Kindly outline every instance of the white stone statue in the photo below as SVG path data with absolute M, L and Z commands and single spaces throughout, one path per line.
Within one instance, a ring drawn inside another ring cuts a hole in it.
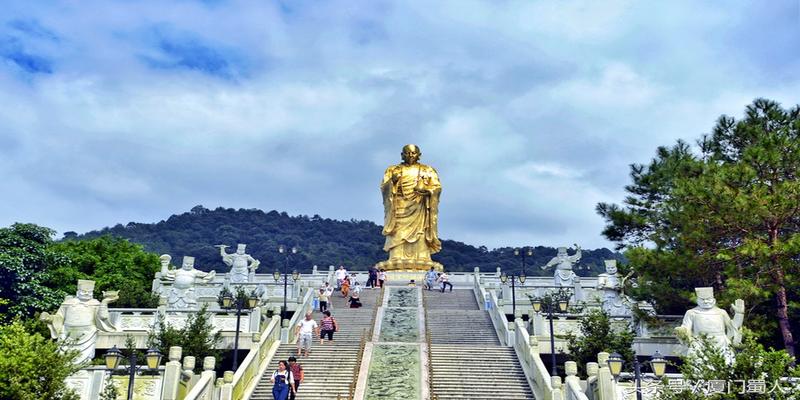
M 223 261 L 226 265 L 231 267 L 229 278 L 231 283 L 240 283 L 249 282 L 250 278 L 250 271 L 254 273 L 260 264 L 260 261 L 245 253 L 246 244 L 238 244 L 236 252 L 231 254 L 226 253 L 225 250 L 228 246 L 222 245 L 218 245 Z
M 624 283 L 627 277 L 623 277 L 618 273 L 616 260 L 604 260 L 606 272 L 598 275 L 598 279 L 596 289 L 603 292 L 602 306 L 603 310 L 610 315 L 615 316 L 628 316 L 632 315 L 631 302 L 624 294 Z
M 76 296 L 67 296 L 55 314 L 42 313 L 40 319 L 48 324 L 52 339 L 66 339 L 67 349 L 80 351 L 80 355 L 76 359 L 74 363 L 78 364 L 89 361 L 94 358 L 97 338 L 97 331 L 114 332 L 119 331 L 109 320 L 108 304 L 118 299 L 118 291 L 103 291 L 103 301 L 96 300 L 93 296 L 95 282 L 91 280 L 78 280 L 78 286 Z
M 169 268 L 171 260 L 171 256 L 167 254 L 164 254 L 159 257 L 161 266 L 161 271 L 160 271 L 162 276 L 165 276 L 169 270 Z
M 697 337 L 704 336 L 710 339 L 713 344 L 723 351 L 729 362 L 733 361 L 733 354 L 730 348 L 731 344 L 738 345 L 741 341 L 741 334 L 740 329 L 743 323 L 745 305 L 743 299 L 737 299 L 732 307 L 735 316 L 731 319 L 726 311 L 717 307 L 712 287 L 694 288 L 697 296 L 697 307 L 687 311 L 685 315 L 681 326 L 675 328 L 676 334 L 681 341 L 688 345 L 689 355 L 697 350 Z
M 581 258 L 581 248 L 575 243 L 576 252 L 573 256 L 568 255 L 566 247 L 559 247 L 558 250 L 557 255 L 548 262 L 542 269 L 546 269 L 555 266 L 554 281 L 555 286 L 566 287 L 572 287 L 581 280 L 574 272 L 572 268 Z
M 170 287 L 167 300 L 168 308 L 183 309 L 197 308 L 197 302 L 195 290 L 196 280 L 200 280 L 203 283 L 207 283 L 213 279 L 215 275 L 215 270 L 207 273 L 194 269 L 194 257 L 184 256 L 181 269 L 169 269 L 163 277 L 164 279 L 173 281 L 173 285 Z

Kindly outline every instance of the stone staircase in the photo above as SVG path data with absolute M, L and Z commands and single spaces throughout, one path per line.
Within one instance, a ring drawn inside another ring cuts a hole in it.
M 320 345 L 316 337 L 309 357 L 297 357 L 295 344 L 281 344 L 277 352 L 250 399 L 255 400 L 271 400 L 272 396 L 270 379 L 272 372 L 276 370 L 278 361 L 285 360 L 291 355 L 295 355 L 304 369 L 305 379 L 298 391 L 297 399 L 310 400 L 335 399 L 339 396 L 348 398 L 350 385 L 358 378 L 352 375 L 357 361 L 360 341 L 363 333 L 372 328 L 373 310 L 376 306 L 379 290 L 366 289 L 362 291 L 360 296 L 363 307 L 358 309 L 347 308 L 346 300 L 337 292 L 332 297 L 332 313 L 339 327 L 339 332 L 334 333 L 334 343 L 326 341 L 324 345 Z M 313 317 L 319 322 L 322 315 L 316 310 Z
M 454 399 L 469 399 L 473 400 L 486 399 L 514 399 L 524 400 L 535 399 L 513 348 L 501 346 L 483 346 L 443 345 L 431 344 L 430 353 L 433 370 L 433 390 L 439 400 Z
M 533 394 L 513 348 L 501 346 L 491 319 L 487 311 L 480 310 L 473 290 L 456 289 L 452 292 L 424 291 L 428 334 L 430 339 L 431 381 L 433 392 L 439 400 L 451 399 L 534 399 Z

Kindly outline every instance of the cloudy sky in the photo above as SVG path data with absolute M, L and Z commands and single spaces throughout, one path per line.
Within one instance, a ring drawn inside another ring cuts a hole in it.
M 491 246 L 528 244 L 608 246 L 600 234 L 603 222 L 594 212 L 595 203 L 621 201 L 630 163 L 649 161 L 657 146 L 672 144 L 678 137 L 692 141 L 710 130 L 719 114 L 738 115 L 756 97 L 770 97 L 788 106 L 800 103 L 800 3 L 796 0 L 762 2 L 522 1 L 121 1 L 5 1 L 0 16 L 0 227 L 19 221 L 80 232 L 131 221 L 152 223 L 197 205 L 270 209 L 341 219 L 383 220 L 378 184 L 385 167 L 398 161 L 402 144 L 417 143 L 423 150 L 423 162 L 438 168 L 443 184 L 440 228 L 442 237 Z

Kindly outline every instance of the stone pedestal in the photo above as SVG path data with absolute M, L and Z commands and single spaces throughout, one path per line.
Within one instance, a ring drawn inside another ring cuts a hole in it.
M 404 272 L 421 271 L 421 272 L 428 271 L 432 266 L 437 272 L 441 272 L 444 270 L 444 266 L 438 262 L 419 260 L 389 260 L 385 261 L 381 261 L 374 266 L 379 269 L 384 269 L 387 271 L 400 271 Z

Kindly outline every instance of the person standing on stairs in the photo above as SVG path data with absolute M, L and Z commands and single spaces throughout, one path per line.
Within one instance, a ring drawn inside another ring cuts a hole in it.
M 429 271 L 426 273 L 425 278 L 425 288 L 428 290 L 432 290 L 432 289 L 437 278 L 438 277 L 434 267 L 431 267 Z
M 289 369 L 291 373 L 294 380 L 294 390 L 292 390 L 289 396 L 289 400 L 296 400 L 296 395 L 300 385 L 303 381 L 304 377 L 304 372 L 302 367 L 297 361 L 296 357 L 290 356 L 288 360 Z
M 298 338 L 297 343 L 297 356 L 300 356 L 303 348 L 305 349 L 305 357 L 309 356 L 314 333 L 315 334 L 319 335 L 319 329 L 317 323 L 312 317 L 312 313 L 309 311 L 296 327 L 295 334 Z
M 332 317 L 330 311 L 325 311 L 323 314 L 323 318 L 320 323 L 321 332 L 320 335 L 320 345 L 324 344 L 324 340 L 326 336 L 331 343 L 333 342 L 333 336 L 334 332 L 338 331 L 338 325 L 336 322 L 335 318 Z
M 385 269 L 381 269 L 378 273 L 378 277 L 379 287 L 383 288 L 384 285 L 386 280 L 386 273 Z
M 340 265 L 338 270 L 336 270 L 335 275 L 335 276 L 337 280 L 337 289 L 338 291 L 341 287 L 343 282 L 347 276 L 347 272 L 344 266 Z
M 329 298 L 327 293 L 325 289 L 321 288 L 319 290 L 319 310 L 324 313 L 328 308 L 328 302 Z
M 446 271 L 442 271 L 444 272 L 439 276 L 439 280 L 441 283 L 441 292 L 444 293 L 447 286 L 449 286 L 449 290 L 451 293 L 453 289 L 453 285 L 449 282 L 449 276 Z
M 289 368 L 287 361 L 281 360 L 278 364 L 278 370 L 274 371 L 270 380 L 273 384 L 272 395 L 273 393 L 274 400 L 288 400 L 290 392 L 295 392 L 295 382 L 292 373 Z
M 350 290 L 350 281 L 349 277 L 346 276 L 342 282 L 341 285 L 341 293 L 343 298 L 347 298 L 349 294 Z
M 371 266 L 368 271 L 369 277 L 367 282 L 365 286 L 374 289 L 377 287 L 378 281 L 378 270 L 375 266 Z

